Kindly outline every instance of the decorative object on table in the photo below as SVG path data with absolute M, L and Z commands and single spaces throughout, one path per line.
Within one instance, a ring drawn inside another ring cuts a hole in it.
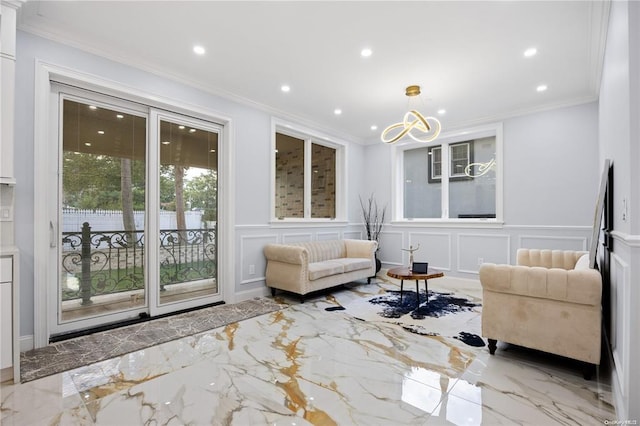
M 441 129 L 441 123 L 434 117 L 424 117 L 417 109 L 418 105 L 410 105 L 420 94 L 420 86 L 416 85 L 412 85 L 405 88 L 405 94 L 409 99 L 409 111 L 405 114 L 402 122 L 393 124 L 384 129 L 381 135 L 381 140 L 386 143 L 394 143 L 401 139 L 407 135 L 412 139 L 418 142 L 430 142 L 437 138 Z M 399 130 L 394 134 L 397 129 Z
M 383 227 L 386 214 L 386 205 L 380 209 L 374 196 L 373 192 L 366 201 L 363 201 L 362 197 L 359 197 L 363 218 L 363 220 L 367 236 L 367 240 L 378 242 L 378 251 L 380 247 L 379 237 Z M 381 263 L 377 256 L 377 250 L 376 252 L 375 260 L 376 262 L 376 274 L 381 268 Z
M 427 274 L 428 268 L 428 262 L 412 262 L 411 267 L 411 269 L 410 269 L 412 273 L 421 274 Z
M 419 249 L 420 248 L 420 244 L 418 244 L 418 246 L 414 248 L 411 244 L 408 249 L 402 249 L 400 250 L 407 251 L 411 254 L 410 255 L 409 262 L 410 268 L 414 261 L 413 253 Z

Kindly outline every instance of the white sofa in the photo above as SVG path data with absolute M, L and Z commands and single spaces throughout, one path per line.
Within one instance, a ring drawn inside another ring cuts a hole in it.
M 601 315 L 602 282 L 600 272 L 589 267 L 589 257 L 587 252 L 572 251 L 519 249 L 517 253 L 517 265 L 500 265 L 488 263 L 481 265 L 479 276 L 483 288 L 482 335 L 489 339 L 489 352 L 494 354 L 498 340 L 567 357 L 585 362 L 585 378 L 589 378 L 596 365 L 600 364 L 601 350 Z
M 332 287 L 359 279 L 370 278 L 376 274 L 375 255 L 377 245 L 376 241 L 344 239 L 342 240 L 333 240 L 284 244 L 269 244 L 264 247 L 264 253 L 267 260 L 266 275 L 266 285 L 271 288 L 272 295 L 275 295 L 276 289 L 280 289 L 298 294 L 303 302 L 306 295 L 312 292 Z

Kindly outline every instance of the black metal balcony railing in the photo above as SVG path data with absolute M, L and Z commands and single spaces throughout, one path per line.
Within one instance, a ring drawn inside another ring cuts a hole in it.
M 89 223 L 85 221 L 80 232 L 63 232 L 62 270 L 66 276 L 63 284 L 62 301 L 82 298 L 82 305 L 92 304 L 91 297 L 101 295 L 144 289 L 144 233 L 139 231 L 100 231 L 92 232 Z M 163 291 L 166 285 L 216 278 L 217 269 L 216 242 L 216 228 L 204 228 L 203 229 L 167 230 L 160 230 L 160 284 Z

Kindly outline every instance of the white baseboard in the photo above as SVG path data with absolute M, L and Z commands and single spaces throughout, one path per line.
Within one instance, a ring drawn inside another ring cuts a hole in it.
M 611 362 L 611 374 L 610 378 L 612 386 L 612 393 L 613 403 L 616 413 L 616 419 L 624 419 L 628 418 L 628 410 L 618 377 L 618 373 L 616 372 L 615 365 Z
M 25 336 L 20 336 L 19 342 L 20 346 L 20 352 L 26 352 L 26 351 L 34 349 L 34 336 L 32 335 L 29 335 Z
M 235 303 L 256 298 L 261 298 L 270 295 L 270 289 L 265 286 L 261 286 L 261 287 L 254 289 L 244 291 L 235 293 Z
M 0 371 L 0 382 L 4 382 L 13 379 L 13 367 L 8 367 L 1 370 Z

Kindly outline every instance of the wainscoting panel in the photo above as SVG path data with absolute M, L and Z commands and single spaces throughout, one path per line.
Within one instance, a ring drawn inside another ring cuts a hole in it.
M 361 231 L 345 231 L 343 234 L 344 238 L 347 239 L 363 239 L 363 232 Z
M 283 234 L 282 237 L 282 243 L 284 244 L 288 244 L 298 242 L 308 242 L 312 241 L 312 234 L 310 233 L 297 233 L 295 234 Z
M 403 254 L 402 250 L 403 246 L 403 232 L 386 232 L 382 231 L 380 235 L 380 248 L 378 255 L 381 262 L 389 265 L 390 266 L 399 266 L 403 265 Z
M 316 240 L 321 241 L 332 240 L 336 240 L 341 239 L 340 234 L 340 232 L 318 232 L 316 235 Z
M 537 249 L 567 250 L 586 251 L 587 250 L 587 238 L 581 237 L 572 237 L 540 235 L 520 235 L 519 240 L 518 247 L 522 248 Z
M 628 319 L 630 316 L 630 270 L 629 265 L 619 256 L 612 252 L 611 257 L 611 282 L 610 295 L 611 299 L 610 304 L 613 308 L 611 315 L 611 331 L 610 342 L 615 368 L 615 373 L 619 382 L 621 392 L 625 398 L 627 398 L 629 385 L 627 378 L 629 374 L 629 355 L 630 333 Z
M 447 233 L 412 232 L 408 234 L 410 244 L 402 248 L 407 249 L 411 246 L 414 248 L 419 247 L 414 253 L 414 261 L 429 262 L 429 266 L 438 269 L 445 271 L 450 271 L 452 267 L 451 260 L 451 234 Z M 409 266 L 410 258 L 409 251 L 403 251 L 403 263 Z
M 240 257 L 239 261 L 240 267 L 240 284 L 246 284 L 265 280 L 266 262 L 263 250 L 265 245 L 272 243 L 277 243 L 278 238 L 277 235 L 245 235 L 240 237 Z
M 462 233 L 458 234 L 457 245 L 457 271 L 466 273 L 477 274 L 482 263 L 510 264 L 510 235 L 482 234 L 476 234 Z

